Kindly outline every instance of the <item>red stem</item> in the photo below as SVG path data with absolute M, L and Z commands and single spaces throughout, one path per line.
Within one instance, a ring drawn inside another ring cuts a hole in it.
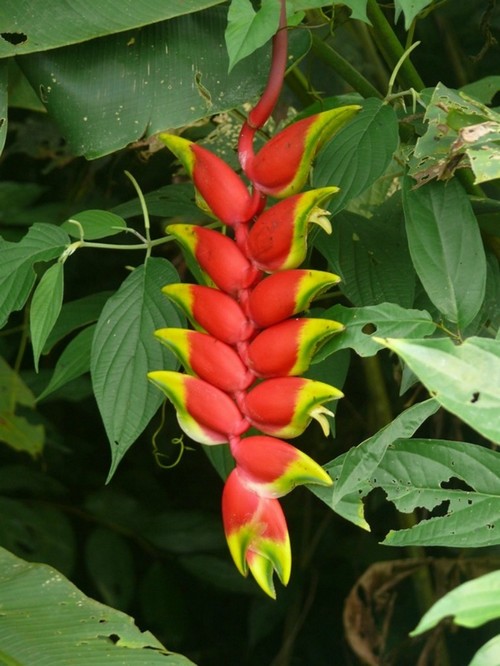
M 246 175 L 251 181 L 251 165 L 254 157 L 253 142 L 255 131 L 263 126 L 270 116 L 278 100 L 282 88 L 286 67 L 288 42 L 287 35 L 286 9 L 285 0 L 279 0 L 281 7 L 278 29 L 273 38 L 272 56 L 268 80 L 263 93 L 256 105 L 250 112 L 247 119 L 243 125 L 240 133 L 238 149 L 240 163 Z

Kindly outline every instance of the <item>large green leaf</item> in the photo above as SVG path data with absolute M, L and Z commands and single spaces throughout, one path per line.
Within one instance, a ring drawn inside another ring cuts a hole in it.
M 391 503 L 402 513 L 410 513 L 418 509 L 437 510 L 437 515 L 422 520 L 411 528 L 390 531 L 382 543 L 400 547 L 412 545 L 441 546 L 462 548 L 498 545 L 500 538 L 497 530 L 500 525 L 500 490 L 498 482 L 500 471 L 500 453 L 474 444 L 441 440 L 407 439 L 391 439 L 391 424 L 381 432 L 384 438 L 374 437 L 325 466 L 335 482 L 332 489 L 310 488 L 335 511 L 358 526 L 369 529 L 364 516 L 363 498 L 376 488 L 382 489 Z M 416 426 L 420 425 L 419 418 L 414 419 Z
M 458 181 L 453 179 L 447 183 L 431 182 L 420 188 L 413 190 L 411 180 L 405 179 L 403 190 L 403 202 L 409 248 L 416 271 L 430 299 L 447 319 L 464 327 L 472 321 L 481 308 L 485 293 L 486 275 L 486 260 L 479 228 L 466 193 Z
M 87 210 L 76 214 L 66 221 L 61 226 L 70 236 L 87 240 L 96 240 L 118 234 L 126 230 L 127 226 L 123 219 L 114 213 L 103 210 Z
M 0 265 L 0 328 L 4 325 L 10 313 L 23 307 L 30 293 L 36 278 L 34 267 L 36 263 L 50 260 L 61 255 L 69 241 L 67 234 L 59 228 L 52 225 L 35 223 L 21 241 L 17 243 L 6 241 L 0 237 L 0 251 L 2 258 Z
M 310 486 L 311 491 L 326 503 L 332 509 L 355 524 L 365 529 L 370 529 L 364 517 L 364 510 L 362 498 L 375 487 L 371 483 L 374 474 L 383 460 L 389 446 L 393 444 L 398 438 L 406 438 L 411 437 L 427 418 L 437 411 L 439 404 L 433 400 L 427 400 L 406 410 L 398 416 L 389 424 L 383 428 L 379 432 L 326 465 L 325 468 L 334 480 L 334 485 L 329 488 Z
M 172 354 L 154 338 L 154 329 L 166 326 L 181 326 L 182 322 L 174 308 L 161 292 L 162 287 L 179 279 L 175 270 L 168 261 L 158 258 L 149 258 L 145 264 L 135 269 L 122 284 L 117 293 L 110 298 L 104 307 L 97 324 L 91 354 L 91 370 L 93 387 L 98 405 L 111 446 L 112 459 L 110 476 L 129 447 L 142 432 L 162 402 L 162 394 L 147 379 L 147 372 L 154 370 L 176 368 L 176 361 Z
M 331 354 L 341 349 L 351 348 L 361 356 L 371 356 L 380 351 L 381 343 L 373 337 L 382 337 L 420 338 L 433 333 L 436 327 L 430 316 L 426 311 L 406 309 L 390 302 L 377 305 L 351 309 L 341 305 L 334 306 L 321 313 L 322 317 L 341 322 L 346 326 L 345 330 L 333 337 L 319 350 L 314 359 L 315 363 L 321 361 Z
M 192 662 L 180 655 L 169 653 L 151 633 L 140 631 L 131 617 L 88 598 L 56 570 L 44 564 L 28 563 L 0 548 L 0 592 L 2 621 L 0 625 L 0 661 L 9 666 L 53 666 L 67 664 L 74 666 L 99 666 L 103 664 L 136 666 L 193 666 Z
M 88 0 L 75 3 L 70 0 L 46 0 L 42 3 L 37 3 L 35 10 L 30 0 L 3 0 L 0 9 L 0 23 L 2 30 L 0 41 L 0 57 L 18 55 L 50 49 L 88 40 L 96 37 L 140 27 L 220 4 L 221 0 L 151 0 L 139 2 L 132 0 Z
M 239 64 L 228 74 L 228 57 L 224 41 L 226 12 L 216 9 L 185 16 L 135 30 L 64 48 L 19 58 L 19 63 L 35 90 L 40 90 L 43 101 L 75 154 L 93 158 L 109 153 L 160 131 L 188 125 L 199 119 L 237 106 L 256 97 L 265 85 L 270 61 L 269 47 L 257 52 Z M 299 31 L 290 42 L 298 44 L 302 54 L 309 44 L 308 31 Z
M 500 444 L 500 340 L 472 337 L 465 340 L 462 344 L 456 345 L 449 338 L 417 340 L 389 339 L 378 339 L 385 345 L 400 356 L 441 405 L 467 423 L 485 437 Z
M 334 185 L 340 187 L 340 192 L 332 199 L 330 210 L 335 213 L 343 209 L 349 201 L 362 193 L 384 173 L 390 163 L 399 141 L 397 116 L 391 106 L 385 105 L 375 98 L 366 100 L 360 113 L 334 136 L 320 153 L 316 163 L 312 178 L 314 187 L 320 187 Z
M 340 288 L 355 306 L 366 306 L 386 302 L 393 302 L 405 307 L 411 307 L 414 301 L 415 275 L 409 254 L 402 210 L 399 197 L 392 197 L 369 218 L 344 211 L 335 216 L 333 223 L 333 233 L 331 237 L 321 234 L 320 240 L 316 242 L 318 249 L 327 257 L 331 269 L 342 277 Z

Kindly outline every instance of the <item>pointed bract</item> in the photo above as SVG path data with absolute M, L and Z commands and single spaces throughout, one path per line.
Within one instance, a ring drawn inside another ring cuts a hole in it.
M 248 430 L 249 424 L 236 405 L 226 393 L 199 378 L 181 373 L 170 371 L 155 371 L 148 373 L 148 378 L 162 390 L 175 407 L 179 423 L 184 432 L 193 440 L 203 444 L 218 444 L 226 442 L 232 437 L 239 436 Z
M 325 435 L 329 435 L 329 424 L 325 416 L 334 416 L 323 404 L 343 397 L 342 392 L 326 383 L 298 377 L 284 377 L 265 380 L 258 384 L 247 394 L 241 407 L 251 424 L 266 434 L 287 439 L 296 437 L 302 434 L 313 418 L 319 422 Z
M 322 319 L 295 318 L 286 320 L 265 329 L 254 338 L 248 347 L 246 358 L 249 366 L 257 376 L 264 377 L 294 376 L 303 374 L 309 367 L 313 357 L 320 347 L 333 335 L 343 330 L 345 326 L 332 320 Z
M 274 599 L 275 595 L 272 574 L 274 569 L 285 586 L 289 581 L 291 569 L 291 549 L 285 517 L 277 499 L 261 497 L 247 487 L 236 468 L 229 474 L 224 487 L 222 502 L 222 510 L 225 533 L 230 552 L 237 567 L 241 574 L 246 575 L 249 568 L 264 591 Z M 270 562 L 271 566 L 262 560 Z
M 175 328 L 165 328 L 155 331 L 155 336 L 167 347 L 172 350 L 188 373 L 195 375 L 226 392 L 232 393 L 247 389 L 255 378 L 254 374 L 247 368 L 234 348 L 208 334 L 187 329 Z
M 240 290 L 248 288 L 259 274 L 258 270 L 254 268 L 232 239 L 218 231 L 195 225 L 181 224 L 173 224 L 166 227 L 166 232 L 174 236 L 180 243 L 184 250 L 188 252 L 208 275 L 215 285 L 220 289 L 231 295 L 237 295 Z
M 311 164 L 317 152 L 325 142 L 330 138 L 362 108 L 356 105 L 351 105 L 323 112 L 303 119 L 291 124 L 268 141 L 246 167 L 246 174 L 261 192 L 277 198 L 283 198 L 300 192 L 307 181 Z
M 263 328 L 273 325 L 297 314 L 308 308 L 313 299 L 340 281 L 340 277 L 332 273 L 322 271 L 299 269 L 294 269 L 280 272 L 270 275 L 256 285 L 249 294 L 248 303 L 248 313 L 256 326 Z
M 160 139 L 176 156 L 181 162 L 192 179 L 199 196 L 197 203 L 201 209 L 219 219 L 225 224 L 232 226 L 236 224 L 248 222 L 253 217 L 254 204 L 252 197 L 244 183 L 228 164 L 216 155 L 195 143 L 176 135 L 160 134 Z
M 263 435 L 258 435 L 236 440 L 231 447 L 231 451 L 236 462 L 240 477 L 248 487 L 252 489 L 260 496 L 277 498 L 285 495 L 292 491 L 297 485 L 310 484 L 317 484 L 328 486 L 332 484 L 332 480 L 321 466 L 303 452 L 284 441 L 276 438 Z
M 325 187 L 292 196 L 276 204 L 262 213 L 252 227 L 248 237 L 246 249 L 249 257 L 256 267 L 264 271 L 271 272 L 296 268 L 304 261 L 307 251 L 307 236 L 309 225 L 313 223 L 319 224 L 327 233 L 331 233 L 331 227 L 327 217 L 329 213 L 320 207 L 334 194 L 339 190 L 335 187 Z
M 254 331 L 254 327 L 246 317 L 238 303 L 227 294 L 217 289 L 199 285 L 179 283 L 164 286 L 162 292 L 177 304 L 195 327 L 207 332 L 216 338 L 228 344 L 233 345 L 249 338 Z

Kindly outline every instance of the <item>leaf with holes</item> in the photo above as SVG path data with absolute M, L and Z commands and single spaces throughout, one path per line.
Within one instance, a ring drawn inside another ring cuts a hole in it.
M 477 445 L 464 442 L 419 439 L 395 442 L 387 451 L 373 478 L 369 480 L 370 485 L 384 488 L 388 498 L 401 512 L 409 513 L 419 508 L 431 511 L 438 508 L 438 515 L 421 521 L 411 528 L 389 532 L 384 541 L 385 545 L 400 546 L 419 545 L 464 548 L 498 545 L 500 541 L 500 489 L 498 481 L 500 473 L 500 453 Z
M 333 353 L 341 349 L 351 348 L 358 354 L 364 357 L 373 355 L 380 351 L 382 344 L 373 337 L 383 337 L 420 338 L 432 334 L 435 330 L 436 326 L 428 312 L 420 310 L 411 310 L 392 303 L 383 303 L 378 305 L 355 308 L 350 308 L 340 305 L 336 305 L 322 312 L 322 317 L 343 323 L 346 328 L 323 345 L 314 358 L 314 363 L 320 362 Z
M 364 507 L 361 499 L 373 489 L 372 480 L 384 458 L 389 447 L 398 439 L 411 437 L 427 418 L 436 412 L 439 406 L 435 400 L 428 400 L 411 407 L 400 414 L 393 421 L 371 437 L 329 463 L 325 467 L 335 483 L 330 487 L 310 486 L 311 491 L 327 504 L 330 508 L 358 526 L 369 530 L 370 528 L 364 517 Z
M 43 51 L 85 41 L 110 34 L 141 27 L 181 15 L 202 10 L 215 5 L 220 4 L 221 0 L 150 0 L 139 3 L 135 0 L 108 0 L 104 3 L 100 0 L 89 0 L 76 4 L 70 0 L 44 0 L 43 4 L 38 4 L 35 11 L 31 10 L 30 0 L 3 0 L 0 9 L 0 25 L 2 29 L 0 40 L 0 58 L 8 56 L 19 56 L 27 53 Z
M 162 369 L 174 369 L 178 366 L 172 354 L 153 337 L 154 330 L 165 326 L 178 327 L 183 324 L 174 308 L 161 292 L 162 286 L 179 281 L 176 271 L 168 261 L 158 258 L 149 258 L 144 265 L 137 268 L 128 276 L 119 289 L 104 306 L 97 324 L 91 352 L 91 376 L 97 402 L 111 446 L 112 461 L 109 478 L 113 475 L 119 462 L 127 450 L 142 432 L 162 402 L 162 394 L 147 379 L 147 372 Z
M 500 340 L 472 337 L 467 339 L 461 344 L 455 344 L 448 338 L 418 340 L 388 339 L 376 338 L 380 342 L 400 356 L 440 404 L 446 409 L 460 418 L 488 439 L 500 444 Z
M 171 653 L 149 632 L 141 632 L 130 617 L 121 612 L 106 606 L 86 596 L 61 574 L 50 566 L 28 562 L 20 559 L 4 549 L 0 549 L 0 597 L 2 601 L 2 621 L 0 625 L 0 658 L 4 664 L 34 664 L 32 655 L 36 654 L 36 666 L 52 666 L 57 663 L 65 663 L 74 666 L 96 666 L 105 663 L 110 666 L 124 665 L 133 666 L 194 666 L 192 662 L 180 655 Z

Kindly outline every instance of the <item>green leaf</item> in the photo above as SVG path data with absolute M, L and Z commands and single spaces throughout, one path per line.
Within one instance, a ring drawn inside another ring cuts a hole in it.
M 378 208 L 370 219 L 344 211 L 334 217 L 333 224 L 333 233 L 331 237 L 321 233 L 315 246 L 326 256 L 333 271 L 341 276 L 340 289 L 355 306 L 365 306 L 392 301 L 404 307 L 411 307 L 414 301 L 415 275 L 409 254 L 400 200 L 397 195 Z
M 54 346 L 58 342 L 77 329 L 97 321 L 104 305 L 113 293 L 110 291 L 97 292 L 81 298 L 64 303 L 59 316 L 47 340 L 43 353 L 48 353 Z
M 84 374 L 90 370 L 90 357 L 92 342 L 95 331 L 95 326 L 89 326 L 81 331 L 71 340 L 62 353 L 57 362 L 49 382 L 37 398 L 37 402 L 44 400 L 47 396 L 53 393 L 71 381 Z
M 334 185 L 339 187 L 340 191 L 332 200 L 330 207 L 331 213 L 337 213 L 351 200 L 361 194 L 385 172 L 399 143 L 398 120 L 393 108 L 376 99 L 369 99 L 364 102 L 361 112 L 334 136 L 319 154 L 312 176 L 314 188 Z
M 126 451 L 142 432 L 162 402 L 163 396 L 147 379 L 147 373 L 152 370 L 176 368 L 176 362 L 172 354 L 154 338 L 154 330 L 161 327 L 182 325 L 177 312 L 161 292 L 162 287 L 179 279 L 175 270 L 168 261 L 158 258 L 149 258 L 145 264 L 135 269 L 122 284 L 116 294 L 109 299 L 103 309 L 96 328 L 91 355 L 91 375 L 97 402 L 111 446 L 112 460 L 109 479 Z
M 500 114 L 462 91 L 455 91 L 438 82 L 429 101 L 424 118 L 428 124 L 427 131 L 418 139 L 410 164 L 409 174 L 420 184 L 426 183 L 431 179 L 448 180 L 459 166 L 470 166 L 474 171 L 476 183 L 498 178 L 500 174 L 498 165 L 500 158 L 499 140 L 500 128 Z M 482 154 L 487 155 L 487 159 L 483 159 Z
M 330 339 L 319 351 L 315 357 L 314 363 L 321 361 L 331 354 L 341 349 L 351 348 L 362 357 L 371 356 L 379 352 L 382 344 L 373 337 L 384 337 L 419 338 L 432 334 L 436 327 L 430 316 L 426 311 L 406 309 L 391 303 L 384 303 L 379 305 L 356 308 L 348 308 L 341 305 L 337 305 L 322 312 L 321 316 L 345 324 L 345 330 Z
M 229 58 L 229 72 L 235 64 L 249 55 L 268 42 L 277 31 L 280 13 L 280 4 L 272 0 L 262 0 L 260 8 L 257 12 L 254 10 L 250 0 L 232 0 L 230 6 L 228 14 L 228 22 L 225 34 L 225 40 Z
M 98 527 L 91 532 L 85 543 L 85 560 L 88 574 L 99 592 L 104 602 L 112 606 L 123 610 L 127 608 L 131 601 L 134 592 L 135 582 L 135 576 L 133 559 L 130 547 L 125 539 L 111 530 Z
M 495 663 L 500 663 L 500 635 L 498 635 L 490 640 L 477 651 L 469 665 L 470 666 L 490 666 Z
M 389 424 L 383 428 L 379 432 L 326 465 L 325 468 L 334 480 L 334 485 L 329 488 L 310 486 L 310 490 L 335 511 L 358 526 L 369 530 L 370 528 L 364 517 L 364 509 L 362 501 L 362 497 L 372 490 L 371 479 L 384 458 L 389 446 L 399 438 L 406 438 L 411 437 L 427 418 L 436 412 L 439 406 L 435 400 L 428 400 L 411 407 L 400 414 Z
M 36 278 L 34 267 L 38 262 L 50 260 L 60 256 L 69 242 L 67 234 L 57 227 L 52 225 L 35 223 L 21 241 L 17 243 L 6 241 L 0 237 L 0 252 L 3 258 L 0 267 L 0 328 L 4 325 L 10 313 L 23 307 L 30 293 Z
M 500 444 L 500 411 L 498 407 L 500 399 L 500 341 L 476 337 L 472 337 L 465 340 L 462 344 L 456 345 L 448 338 L 419 340 L 385 339 L 379 341 L 398 354 L 418 377 L 432 395 L 443 407 L 457 416 L 488 439 Z
M 406 546 L 415 545 L 465 548 L 498 545 L 500 541 L 500 494 L 498 480 L 500 472 L 500 453 L 474 444 L 453 441 L 416 439 L 396 442 L 389 450 L 370 481 L 371 485 L 383 488 L 389 500 L 402 512 L 409 513 L 420 507 L 429 511 L 438 508 L 438 515 L 421 521 L 411 528 L 388 532 L 383 544 L 394 546 Z M 465 483 L 467 490 L 461 490 Z
M 192 510 L 170 510 L 150 517 L 144 521 L 141 530 L 141 535 L 161 550 L 177 554 L 186 554 L 216 551 L 225 549 L 225 539 L 219 518 L 207 512 Z
M 490 75 L 462 86 L 460 92 L 464 93 L 468 96 L 474 98 L 482 103 L 486 105 L 491 104 L 492 101 L 497 92 L 500 91 L 500 75 Z
M 463 583 L 439 599 L 424 615 L 417 626 L 410 635 L 414 636 L 419 635 L 433 628 L 445 617 L 453 617 L 455 624 L 469 628 L 475 628 L 500 616 L 500 571 L 495 571 Z
M 71 236 L 79 239 L 82 235 L 85 240 L 96 240 L 118 234 L 125 230 L 127 226 L 126 222 L 120 217 L 114 213 L 102 210 L 87 210 L 74 215 L 60 226 Z
M 472 321 L 481 308 L 485 293 L 486 273 L 486 260 L 480 232 L 468 198 L 460 183 L 455 179 L 448 182 L 431 182 L 418 189 L 411 189 L 411 182 L 406 178 L 403 189 L 403 201 L 409 249 L 417 273 L 430 299 L 445 317 L 462 328 Z
M 34 360 L 35 369 L 38 373 L 39 359 L 48 337 L 59 315 L 62 306 L 64 285 L 63 262 L 57 262 L 48 269 L 43 275 L 39 283 L 34 292 L 30 310 L 30 329 Z
M 88 598 L 56 570 L 44 564 L 27 563 L 1 548 L 0 553 L 0 597 L 2 601 L 2 621 L 0 625 L 0 658 L 17 666 L 31 666 L 35 654 L 37 666 L 53 666 L 57 663 L 67 663 L 73 666 L 100 666 L 105 663 L 110 666 L 155 666 L 161 664 L 165 666 L 193 666 L 192 662 L 180 655 L 169 653 L 153 635 L 139 630 L 131 617 Z
M 7 444 L 17 451 L 22 451 L 34 457 L 40 454 L 43 449 L 45 438 L 44 427 L 39 424 L 32 423 L 24 416 L 16 414 L 16 409 L 18 405 L 31 409 L 35 408 L 35 399 L 33 393 L 18 374 L 0 356 L 0 441 Z
M 37 11 L 30 11 L 30 0 L 3 0 L 0 10 L 0 23 L 3 32 L 0 41 L 0 58 L 10 56 L 42 51 L 85 41 L 93 38 L 144 26 L 185 14 L 202 10 L 215 5 L 220 4 L 221 0 L 169 0 L 167 4 L 162 0 L 151 0 L 139 3 L 134 0 L 108 0 L 104 3 L 100 0 L 88 0 L 82 5 L 76 5 L 69 0 L 45 0 L 43 6 L 37 7 Z
M 422 10 L 432 4 L 433 0 L 395 0 L 395 22 L 397 22 L 402 11 L 405 18 L 405 30 L 409 30 L 413 21 Z
M 112 152 L 169 128 L 183 127 L 205 117 L 231 109 L 258 96 L 265 84 L 270 61 L 270 50 L 267 46 L 237 65 L 228 73 L 228 56 L 224 41 L 226 11 L 216 9 L 185 16 L 145 27 L 139 30 L 103 37 L 97 40 L 20 58 L 19 63 L 34 89 L 39 91 L 50 115 L 54 119 L 74 154 L 92 159 Z M 303 54 L 308 47 L 310 37 L 307 31 L 296 31 L 291 42 L 290 54 Z

